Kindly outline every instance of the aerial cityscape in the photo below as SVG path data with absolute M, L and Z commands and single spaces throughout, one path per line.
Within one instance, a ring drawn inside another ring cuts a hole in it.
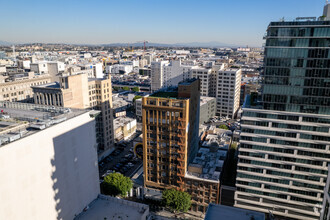
M 151 1 L 71 1 L 46 2 L 37 0 L 29 1 L 2 2 L 0 48 L 0 220 L 45 220 L 169 220 L 176 219 L 209 220 L 330 220 L 330 2 L 321 0 L 235 1 Z

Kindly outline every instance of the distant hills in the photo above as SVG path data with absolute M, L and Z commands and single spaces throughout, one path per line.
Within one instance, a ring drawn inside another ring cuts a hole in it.
M 213 41 L 209 41 L 211 42 L 200 42 L 180 43 L 169 44 L 163 43 L 155 43 L 151 42 L 146 44 L 146 46 L 151 47 L 202 47 L 209 48 L 230 47 L 245 47 L 245 45 L 230 44 Z M 96 46 L 100 46 L 127 47 L 128 45 L 134 47 L 143 47 L 145 43 L 119 43 L 99 44 L 80 44 L 72 43 L 74 44 L 64 43 L 64 45 L 75 45 Z M 13 43 L 4 41 L 0 41 L 0 46 L 9 46 L 17 43 Z M 48 43 L 54 45 L 58 43 Z M 24 43 L 27 44 L 33 44 L 31 43 Z M 61 44 L 63 43 L 59 43 L 57 44 Z M 48 44 L 47 43 L 43 43 L 46 44 Z
M 161 43 L 152 43 L 152 42 L 145 44 L 149 47 L 238 47 L 241 45 L 229 44 L 218 42 L 213 41 L 211 42 L 200 42 L 182 43 L 167 44 Z M 111 43 L 109 44 L 100 44 L 103 46 L 112 46 L 123 47 L 128 46 L 128 43 Z M 129 44 L 129 46 L 138 47 L 143 47 L 144 45 L 144 43 L 131 43 L 133 44 Z
M 12 45 L 12 43 L 4 41 L 0 41 L 0 46 L 8 46 Z

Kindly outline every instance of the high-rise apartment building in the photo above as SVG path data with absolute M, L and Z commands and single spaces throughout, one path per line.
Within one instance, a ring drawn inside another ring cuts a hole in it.
M 223 117 L 234 118 L 239 108 L 240 97 L 241 81 L 241 69 L 222 69 L 218 71 L 217 80 L 217 115 Z
M 189 66 L 186 66 L 181 64 L 181 60 L 172 60 L 169 65 L 165 66 L 164 65 L 163 80 L 163 87 L 177 86 L 179 83 L 180 82 L 186 80 L 190 78 L 190 69 L 193 67 Z
M 193 79 L 179 84 L 177 89 L 163 91 L 159 91 L 147 97 L 142 97 L 143 149 L 144 183 L 146 187 L 161 189 L 172 187 L 184 190 L 184 179 L 188 163 L 196 155 L 198 148 L 199 108 L 199 97 L 200 89 L 199 80 Z
M 157 62 L 155 61 L 151 63 L 151 90 L 153 91 L 157 91 L 158 89 L 170 87 L 176 87 L 178 84 L 180 82 L 188 79 L 191 78 L 191 74 L 190 69 L 191 71 L 192 66 L 183 65 L 181 64 L 181 60 L 171 60 L 170 62 L 166 61 L 159 61 Z
M 201 85 L 201 96 L 217 97 L 217 110 L 216 114 L 219 116 L 222 116 L 230 118 L 234 118 L 239 108 L 240 91 L 241 79 L 241 69 L 232 69 L 226 68 L 225 64 L 220 65 L 215 65 L 211 68 L 197 67 L 190 69 L 190 77 L 200 79 Z
M 151 62 L 151 89 L 152 91 L 156 91 L 163 87 L 163 78 L 164 66 L 168 65 L 168 61 L 155 61 Z
M 247 98 L 243 112 L 241 127 L 241 135 L 237 173 L 235 200 L 235 206 L 263 212 L 293 219 L 319 219 L 322 205 L 323 191 L 327 178 L 328 171 L 327 166 L 330 161 L 330 69 L 329 63 L 330 51 L 328 43 L 330 39 L 330 24 L 329 17 L 326 13 L 324 19 L 318 20 L 311 18 L 298 18 L 294 21 L 270 22 L 267 31 L 265 51 L 265 62 L 263 88 L 263 106 L 248 109 L 248 105 L 252 104 Z
M 191 78 L 195 78 L 200 79 L 201 95 L 202 96 L 211 96 L 212 98 L 211 92 L 211 88 L 210 84 L 212 83 L 211 75 L 212 71 L 210 68 L 199 67 L 195 67 L 190 70 L 190 74 Z
M 35 104 L 58 106 L 82 109 L 91 109 L 100 110 L 101 114 L 96 119 L 96 128 L 98 148 L 99 157 L 101 158 L 110 152 L 114 144 L 113 120 L 112 107 L 112 92 L 111 79 L 107 78 L 88 78 L 87 73 L 60 77 L 60 83 L 57 82 L 33 87 Z

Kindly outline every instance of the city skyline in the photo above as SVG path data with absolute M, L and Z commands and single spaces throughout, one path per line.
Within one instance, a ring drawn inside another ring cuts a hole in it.
M 148 1 L 142 2 L 126 1 L 125 5 L 119 2 L 108 2 L 101 0 L 94 1 L 93 4 L 85 1 L 73 2 L 56 1 L 56 4 L 37 0 L 27 2 L 19 0 L 11 2 L 1 2 L 5 9 L 0 17 L 7 22 L 2 25 L 2 35 L 0 40 L 12 43 L 53 43 L 88 44 L 134 43 L 138 41 L 147 40 L 154 43 L 172 44 L 198 42 L 205 43 L 212 42 L 221 45 L 246 46 L 261 47 L 263 42 L 262 37 L 270 20 L 278 20 L 283 17 L 288 20 L 301 16 L 322 16 L 322 7 L 326 1 L 320 0 L 316 1 L 306 0 L 300 1 L 296 0 L 288 1 L 281 0 L 272 2 L 256 0 L 252 2 L 240 0 L 233 2 L 223 2 L 209 1 L 205 2 L 193 1 L 182 1 L 178 2 L 168 1 L 164 4 L 157 2 Z M 294 13 L 291 12 L 294 7 Z

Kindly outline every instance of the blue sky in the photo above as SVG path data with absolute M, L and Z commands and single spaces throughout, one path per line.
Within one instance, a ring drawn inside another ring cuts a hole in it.
M 156 0 L 23 0 L 0 0 L 0 40 L 18 43 L 36 42 L 53 43 L 122 43 L 146 40 L 150 42 L 168 43 L 205 42 L 215 41 L 224 43 L 240 45 L 259 46 L 263 43 L 262 37 L 270 21 L 277 21 L 282 17 L 290 19 L 301 16 L 321 16 L 325 0 L 168 0 L 164 1 Z

